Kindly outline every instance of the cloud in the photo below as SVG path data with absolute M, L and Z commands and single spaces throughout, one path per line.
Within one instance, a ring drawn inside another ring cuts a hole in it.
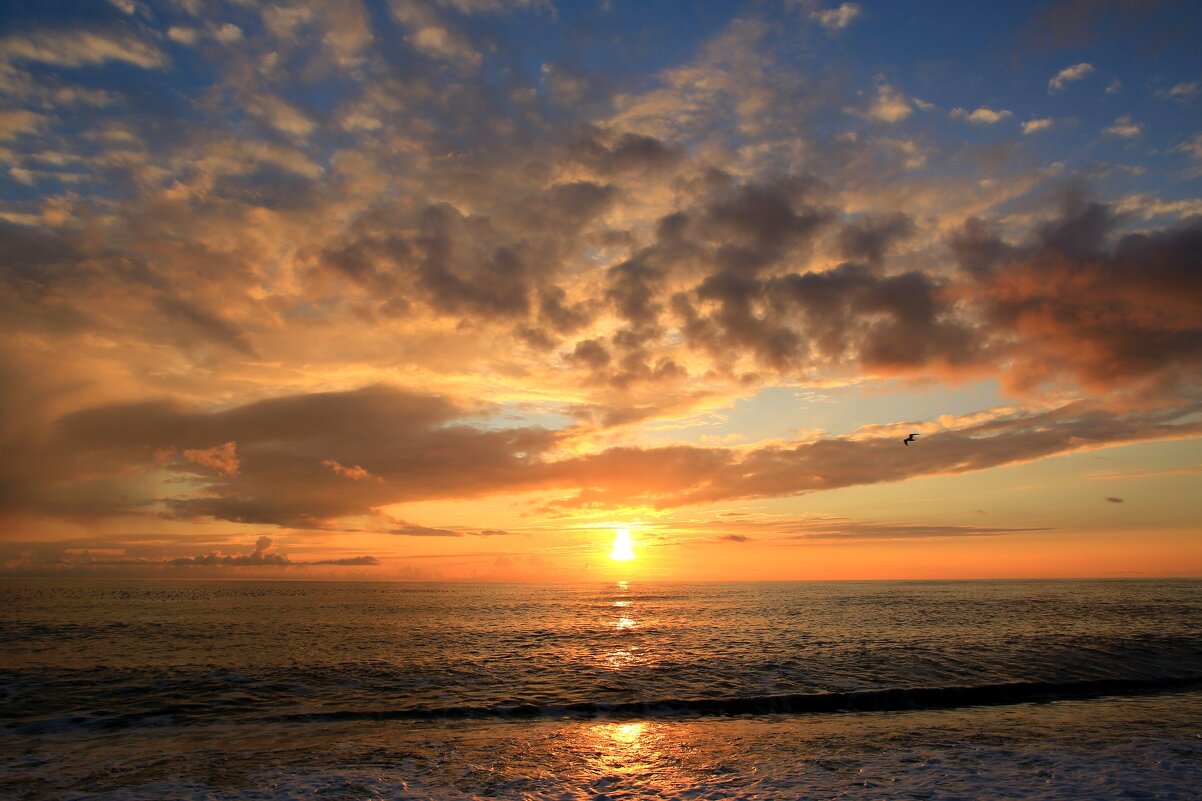
M 311 561 L 294 561 L 285 555 L 272 550 L 273 540 L 269 537 L 263 536 L 258 539 L 251 553 L 234 555 L 223 554 L 219 551 L 192 557 L 184 557 L 168 560 L 163 564 L 174 567 L 285 567 L 308 566 L 372 566 L 380 564 L 379 560 L 369 555 L 340 559 L 331 559 Z
M 913 113 L 913 109 L 903 94 L 893 87 L 886 84 L 878 86 L 877 97 L 868 109 L 868 116 L 873 119 L 884 122 L 893 123 L 903 121 Z
M 314 179 L 322 175 L 324 171 L 323 167 L 298 150 L 264 141 L 244 141 L 235 144 L 233 148 L 236 154 L 241 158 L 260 165 L 266 165 L 307 178 Z
M 47 121 L 45 115 L 26 110 L 9 110 L 0 111 L 0 141 L 7 141 L 15 139 L 19 136 L 36 133 Z
M 433 7 L 418 0 L 391 0 L 390 7 L 393 17 L 408 29 L 404 40 L 422 54 L 435 59 L 466 67 L 477 67 L 482 61 L 481 54 L 448 18 L 438 13 Z
M 1186 152 L 1194 161 L 1202 161 L 1202 133 L 1198 133 L 1188 140 L 1177 146 L 1174 150 L 1178 152 Z
M 1163 99 L 1169 99 L 1184 103 L 1188 102 L 1198 95 L 1200 90 L 1200 86 L 1199 82 L 1180 82 L 1166 90 L 1159 90 L 1156 95 Z
M 210 468 L 221 474 L 232 476 L 237 475 L 240 465 L 236 452 L 236 442 L 230 441 L 222 445 L 207 449 L 186 449 L 181 453 L 187 461 Z
M 1122 498 L 1111 496 L 1107 496 L 1105 499 L 1106 501 L 1111 503 L 1120 504 L 1124 502 Z
M 434 528 L 410 524 L 406 524 L 395 528 L 387 530 L 385 533 L 398 536 L 423 537 L 460 537 L 465 536 L 463 532 L 454 530 Z
M 316 124 L 305 112 L 277 97 L 265 95 L 258 95 L 247 106 L 247 111 L 263 119 L 277 131 L 301 138 L 306 137 L 314 131 Z
M 192 335 L 200 334 L 209 341 L 220 344 L 242 354 L 249 356 L 255 355 L 254 349 L 242 332 L 215 312 L 180 297 L 165 296 L 157 299 L 154 304 L 173 325 L 186 327 Z
M 941 473 L 977 470 L 1090 447 L 1198 435 L 1198 427 L 1180 407 L 1123 416 L 1089 404 L 1074 404 L 1046 412 L 977 421 L 953 430 L 925 432 L 920 459 L 897 447 L 895 432 L 776 445 L 749 450 L 716 447 L 612 448 L 594 454 L 554 457 L 554 434 L 534 428 L 483 430 L 456 423 L 457 410 L 442 399 L 375 387 L 353 392 L 284 397 L 205 414 L 166 404 L 116 405 L 72 413 L 58 422 L 56 441 L 45 443 L 23 502 L 50 512 L 80 490 L 94 470 L 162 469 L 153 454 L 160 448 L 216 452 L 217 464 L 228 467 L 233 448 L 204 446 L 196 441 L 237 442 L 238 473 L 215 471 L 196 490 L 162 500 L 167 515 L 322 528 L 338 517 L 369 514 L 382 505 L 440 498 L 471 497 L 535 489 L 580 488 L 568 505 L 649 503 L 676 506 L 738 498 L 771 497 Z M 340 450 L 339 464 L 371 463 L 386 483 L 345 480 L 314 455 Z M 400 522 L 386 532 L 406 536 L 460 537 L 465 532 Z
M 1202 359 L 1202 329 L 1197 322 L 1202 314 L 1202 282 L 1191 255 L 1202 245 L 1202 223 L 1195 218 L 1172 228 L 1115 236 L 1118 221 L 1110 207 L 1070 198 L 1060 218 L 1045 224 L 1035 243 L 1014 248 L 969 226 L 959 239 L 960 265 L 974 277 L 966 292 L 998 344 L 1010 339 L 1008 377 L 1019 386 L 1031 386 L 1059 377 L 1072 377 L 1097 391 L 1141 384 L 1172 386 L 1184 371 L 1194 370 Z
M 362 555 L 360 556 L 336 559 L 316 560 L 305 562 L 293 562 L 292 564 L 302 565 L 325 566 L 368 566 L 379 565 L 380 561 L 376 557 L 369 555 Z
M 950 113 L 951 118 L 963 119 L 975 124 L 993 125 L 1013 115 L 1009 110 L 996 110 L 986 107 L 980 107 L 970 113 L 962 108 L 953 109 Z
M 858 3 L 843 3 L 836 8 L 811 12 L 811 18 L 815 20 L 821 25 L 831 31 L 836 31 L 844 29 L 863 13 L 862 8 Z
M 451 537 L 499 536 L 500 529 L 385 522 L 388 506 L 533 492 L 554 494 L 570 504 L 694 504 L 715 497 L 767 497 L 974 469 L 1114 442 L 1189 434 L 1185 419 L 1146 416 L 1185 408 L 1196 389 L 1200 350 L 1191 199 L 1132 196 L 1055 212 L 1041 206 L 1058 174 L 1026 165 L 1012 140 L 982 148 L 918 127 L 903 137 L 876 123 L 902 123 L 920 103 L 878 76 L 848 114 L 846 75 L 795 69 L 795 43 L 757 13 L 740 15 L 688 57 L 649 75 L 586 69 L 561 52 L 551 65 L 511 37 L 510 3 L 396 1 L 390 18 L 360 3 L 272 3 L 190 18 L 181 7 L 128 19 L 102 7 L 121 27 L 95 31 L 109 46 L 78 38 L 75 29 L 37 35 L 8 61 L 19 103 L 0 120 L 14 197 L 0 212 L 0 318 L 3 322 L 0 504 L 50 529 L 59 522 L 209 527 L 241 523 Z M 720 437 L 674 450 L 646 445 L 671 439 L 669 427 L 772 387 L 894 378 L 924 383 L 998 376 L 1020 404 L 1063 390 L 1096 402 L 1049 424 L 1015 419 L 994 433 L 925 431 L 918 457 L 880 432 L 734 446 Z M 807 5 L 801 23 L 844 26 L 856 7 Z M 1009 112 L 982 106 L 952 112 L 970 122 L 997 124 Z M 1197 155 L 1192 133 L 1166 137 L 1164 145 Z M 211 540 L 169 556 L 215 549 Z M 1030 119 L 1025 134 L 1052 122 Z
M 469 497 L 509 489 L 537 488 L 547 481 L 536 457 L 552 448 L 556 435 L 538 428 L 486 430 L 455 422 L 461 410 L 443 398 L 378 386 L 348 392 L 307 394 L 263 400 L 209 413 L 171 403 L 155 402 L 102 406 L 71 413 L 56 423 L 54 441 L 42 452 L 46 471 L 42 491 L 25 500 L 51 509 L 98 468 L 119 471 L 160 469 L 154 455 L 165 450 L 188 452 L 216 470 L 197 491 L 170 495 L 162 500 L 164 513 L 179 518 L 211 517 L 226 520 L 312 527 L 339 516 L 367 513 L 382 504 L 442 497 Z M 329 461 L 342 465 L 370 464 L 381 481 L 349 480 L 323 463 Z
M 1199 410 L 1193 406 L 1123 416 L 1093 404 L 1075 403 L 1036 413 L 1021 413 L 924 434 L 922 456 L 916 459 L 911 448 L 901 448 L 893 431 L 873 437 L 841 437 L 773 445 L 747 450 L 676 446 L 657 448 L 617 448 L 559 463 L 555 468 L 568 471 L 581 489 L 575 497 L 559 500 L 555 506 L 597 508 L 643 503 L 663 508 L 740 499 L 777 497 L 850 486 L 898 481 L 919 476 L 969 472 L 1084 449 L 1135 441 L 1194 437 L 1202 433 L 1202 425 L 1190 417 Z
M 0 61 L 31 61 L 55 66 L 78 67 L 101 64 L 110 61 L 118 61 L 146 69 L 158 69 L 167 66 L 168 58 L 155 47 L 129 34 L 79 30 L 50 31 L 36 30 L 20 35 L 0 39 Z
M 1053 94 L 1062 90 L 1070 83 L 1081 80 L 1094 72 L 1094 68 L 1092 64 L 1082 62 L 1068 67 L 1066 67 L 1049 80 L 1048 87 L 1048 93 Z
M 1126 197 L 1117 206 L 1117 210 L 1122 213 L 1136 214 L 1146 219 L 1161 216 L 1170 216 L 1181 218 L 1202 217 L 1202 198 L 1191 198 L 1176 200 L 1165 200 L 1145 194 L 1134 194 Z
M 243 38 L 243 30 L 238 26 L 231 23 L 223 23 L 223 24 L 211 26 L 210 34 L 216 41 L 227 45 L 239 41 Z
M 788 536 L 805 542 L 822 541 L 830 542 L 847 541 L 912 540 L 970 537 L 991 537 L 1036 532 L 1046 532 L 1053 529 L 1041 527 L 997 527 L 950 525 L 933 525 L 906 523 L 859 521 L 835 518 L 823 519 L 802 520 L 791 526 L 784 523 L 783 530 L 793 528 L 799 532 Z
M 611 356 L 604 344 L 597 340 L 592 339 L 588 340 L 582 340 L 576 343 L 572 352 L 564 355 L 567 360 L 576 363 L 586 365 L 595 371 L 605 367 L 611 362 Z
M 554 12 L 554 6 L 550 0 L 436 0 L 440 6 L 450 8 L 464 15 L 487 14 L 503 13 L 531 9 Z
M 1142 135 L 1144 127 L 1142 123 L 1134 123 L 1129 116 L 1122 116 L 1117 118 L 1112 125 L 1104 129 L 1104 133 L 1110 136 L 1127 139 L 1137 138 Z
M 741 543 L 750 541 L 751 538 L 745 535 L 737 534 L 724 534 L 719 536 L 718 539 L 722 541 L 736 542 Z
M 1055 121 L 1051 118 L 1037 118 L 1026 121 L 1022 123 L 1022 132 L 1026 135 L 1050 129 L 1055 125 Z
M 626 132 L 616 136 L 609 132 L 593 127 L 585 130 L 581 137 L 571 144 L 569 152 L 571 156 L 600 175 L 608 177 L 626 174 L 650 175 L 661 174 L 680 164 L 685 156 L 681 148 L 655 137 Z
M 711 314 L 703 315 L 687 296 L 677 296 L 677 312 L 685 318 L 684 331 L 692 347 L 708 350 L 718 359 L 722 353 L 752 352 L 764 367 L 783 371 L 807 365 L 858 362 L 871 369 L 902 370 L 939 363 L 967 366 L 977 359 L 974 331 L 958 319 L 953 305 L 946 298 L 940 281 L 917 271 L 883 277 L 868 267 L 849 262 L 827 271 L 790 273 L 762 280 L 720 272 L 706 279 L 697 289 L 698 302 L 718 305 Z M 765 308 L 766 314 L 756 315 L 755 308 Z
M 172 41 L 189 47 L 197 42 L 201 35 L 201 31 L 195 28 L 186 26 L 170 26 L 167 31 L 168 38 Z
M 889 251 L 898 243 L 913 235 L 917 229 L 912 219 L 901 211 L 890 214 L 878 216 L 868 216 L 847 224 L 840 233 L 838 240 L 841 255 L 847 259 L 875 266 L 881 265 Z
M 350 467 L 345 466 L 335 460 L 329 459 L 322 460 L 322 465 L 332 470 L 336 474 L 357 481 L 369 479 L 374 479 L 377 481 L 382 481 L 379 476 L 374 476 L 367 470 L 359 465 L 355 465 Z

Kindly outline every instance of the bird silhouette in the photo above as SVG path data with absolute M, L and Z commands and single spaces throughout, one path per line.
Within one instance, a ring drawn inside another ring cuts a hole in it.
M 904 445 L 907 446 L 919 436 L 917 433 L 911 433 L 908 437 L 902 440 Z

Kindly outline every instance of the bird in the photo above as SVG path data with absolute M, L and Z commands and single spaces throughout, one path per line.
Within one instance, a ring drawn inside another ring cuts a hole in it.
M 907 446 L 919 436 L 917 433 L 912 433 L 907 437 L 902 440 L 904 445 Z

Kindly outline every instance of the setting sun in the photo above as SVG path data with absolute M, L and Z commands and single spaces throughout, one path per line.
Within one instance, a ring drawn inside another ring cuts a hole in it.
M 626 529 L 619 529 L 615 532 L 615 536 L 610 556 L 611 559 L 617 561 L 628 561 L 636 558 L 633 550 L 629 531 Z

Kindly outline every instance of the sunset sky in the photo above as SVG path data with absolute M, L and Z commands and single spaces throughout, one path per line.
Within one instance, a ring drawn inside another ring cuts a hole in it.
M 0 43 L 0 575 L 481 580 L 827 579 L 1202 575 L 1202 6 L 1195 2 L 680 2 L 509 0 L 114 0 L 3 3 Z M 611 559 L 620 530 L 627 531 L 634 559 Z

